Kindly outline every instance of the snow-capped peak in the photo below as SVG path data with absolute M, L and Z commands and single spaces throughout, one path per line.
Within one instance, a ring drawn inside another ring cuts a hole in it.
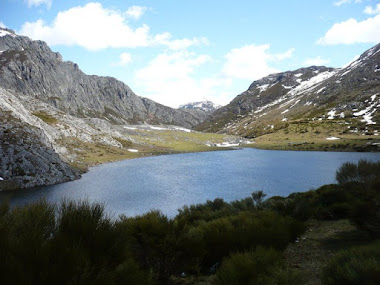
M 3 37 L 9 35 L 13 37 L 16 37 L 15 33 L 11 30 L 3 28 L 0 27 L 0 37 Z
M 210 101 L 206 100 L 205 101 L 201 101 L 188 103 L 180 106 L 179 109 L 196 109 L 201 110 L 207 112 L 211 112 L 221 107 L 221 106 L 214 103 Z

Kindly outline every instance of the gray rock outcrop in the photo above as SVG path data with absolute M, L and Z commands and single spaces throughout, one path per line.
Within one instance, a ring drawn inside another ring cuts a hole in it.
M 3 180 L 0 181 L 0 191 L 44 185 L 55 184 L 79 178 L 79 173 L 75 172 L 68 164 L 62 161 L 58 155 L 53 149 L 43 130 L 29 124 L 13 116 L 11 112 L 0 108 L 0 176 Z

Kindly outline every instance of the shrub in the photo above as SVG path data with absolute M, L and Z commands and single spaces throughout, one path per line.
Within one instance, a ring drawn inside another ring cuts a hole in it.
M 256 191 L 251 194 L 252 198 L 253 201 L 256 208 L 258 208 L 262 206 L 263 201 L 266 196 L 266 195 L 263 191 L 259 190 L 260 191 Z
M 49 261 L 50 251 L 50 240 L 55 228 L 55 224 L 54 207 L 49 205 L 44 201 L 21 207 L 17 207 L 10 211 L 6 206 L 2 206 L 2 213 L 0 219 L 0 245 L 2 258 L 0 258 L 0 283 L 5 284 L 22 284 L 35 283 L 44 278 L 50 267 Z
M 380 241 L 375 242 L 375 243 L 365 246 L 358 247 L 343 251 L 333 257 L 323 271 L 323 280 L 325 285 L 342 284 L 350 284 L 371 285 L 380 284 Z
M 213 284 L 218 285 L 263 284 L 291 284 L 293 285 L 302 284 L 302 279 L 299 274 L 286 268 L 281 253 L 271 248 L 257 247 L 255 250 L 239 253 L 232 254 L 229 258 L 226 258 L 217 272 L 215 280 Z
M 5 205 L 0 205 L 0 284 L 125 284 L 126 280 L 140 280 L 134 284 L 150 284 L 149 275 L 141 271 L 126 249 L 127 244 L 124 236 L 118 234 L 114 223 L 104 214 L 104 208 L 100 205 L 91 205 L 86 202 L 64 202 L 57 208 L 43 201 L 11 210 Z
M 120 228 L 121 234 L 128 238 L 128 246 L 134 258 L 142 267 L 154 273 L 155 278 L 160 279 L 168 279 L 175 271 L 177 257 L 176 234 L 174 230 L 174 223 L 158 211 L 153 211 L 144 215 L 133 218 L 123 218 L 118 227 Z
M 343 163 L 337 171 L 336 174 L 336 179 L 339 184 L 344 184 L 350 182 L 371 183 L 374 179 L 380 175 L 380 162 L 370 162 L 365 160 L 361 160 L 356 164 L 349 162 Z
M 214 264 L 220 262 L 222 258 L 233 252 L 246 250 L 253 247 L 260 245 L 273 247 L 279 249 L 283 249 L 288 243 L 292 241 L 304 231 L 305 227 L 303 223 L 289 217 L 284 217 L 272 211 L 262 211 L 260 212 L 242 212 L 238 214 L 218 219 L 208 222 L 203 222 L 193 229 L 199 232 L 198 236 L 201 236 L 202 240 L 198 245 L 204 246 L 206 253 L 203 258 L 202 268 L 207 269 Z
M 123 243 L 119 238 L 113 222 L 107 216 L 102 205 L 85 202 L 81 202 L 63 201 L 58 210 L 57 224 L 57 230 L 52 245 L 54 252 L 52 259 L 52 271 L 57 279 L 70 283 L 110 282 L 111 278 L 111 273 L 119 263 L 123 263 L 125 257 L 123 254 Z

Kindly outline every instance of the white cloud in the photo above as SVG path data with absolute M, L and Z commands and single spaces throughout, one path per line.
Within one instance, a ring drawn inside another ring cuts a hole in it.
M 98 50 L 108 48 L 130 48 L 143 47 L 157 45 L 163 45 L 175 49 L 182 47 L 187 47 L 191 45 L 203 43 L 203 39 L 190 39 L 174 40 L 169 33 L 164 33 L 157 35 L 151 35 L 149 27 L 144 25 L 134 29 L 128 25 L 128 20 L 129 16 L 125 13 L 105 8 L 99 3 L 89 3 L 84 6 L 74 7 L 68 10 L 59 12 L 50 26 L 40 19 L 35 22 L 25 22 L 18 34 L 28 35 L 32 38 L 46 41 L 50 45 L 77 45 L 85 48 L 89 50 Z M 137 12 L 140 8 L 132 8 L 128 14 L 137 16 L 142 12 Z
M 172 50 L 176 50 L 185 49 L 191 46 L 208 45 L 209 41 L 204 37 L 188 39 L 187 38 L 181 39 L 175 39 L 177 40 L 172 39 L 172 35 L 170 33 L 166 32 L 155 36 L 152 42 L 156 44 L 164 45 L 168 47 L 168 48 Z
M 158 55 L 145 67 L 137 71 L 135 75 L 134 85 L 140 90 L 141 95 L 148 97 L 155 101 L 168 106 L 175 107 L 193 101 L 201 100 L 207 98 L 216 101 L 217 96 L 216 88 L 223 85 L 228 87 L 229 81 L 222 78 L 207 78 L 201 80 L 197 79 L 196 72 L 200 67 L 212 60 L 210 56 L 206 55 L 198 55 L 189 51 L 181 50 L 183 51 L 168 52 Z
M 316 42 L 321 45 L 353 44 L 356 43 L 372 43 L 374 44 L 380 42 L 380 14 L 373 17 L 359 22 L 355 19 L 350 19 L 346 21 L 339 23 L 334 24 L 326 33 L 326 34 Z
M 223 74 L 228 77 L 234 78 L 245 79 L 249 79 L 251 80 L 258 79 L 271 73 L 280 71 L 270 66 L 269 63 L 275 61 L 280 61 L 291 57 L 295 49 L 291 49 L 281 54 L 273 54 L 267 53 L 270 47 L 268 44 L 259 46 L 252 44 L 237 48 L 233 49 L 225 56 L 226 60 L 223 69 Z
M 328 59 L 324 59 L 320 56 L 318 56 L 314 58 L 308 58 L 304 61 L 304 65 L 309 66 L 320 66 L 328 64 L 331 61 Z
M 26 4 L 27 2 L 28 7 L 37 6 L 39 6 L 44 4 L 48 7 L 46 8 L 50 8 L 52 4 L 52 0 L 25 0 Z
M 142 15 L 146 12 L 147 8 L 148 7 L 138 6 L 132 6 L 128 8 L 128 9 L 125 13 L 127 16 L 137 20 L 137 19 L 141 18 Z
M 120 66 L 124 66 L 132 62 L 132 55 L 130 53 L 124 52 L 125 53 L 121 53 L 119 57 L 120 59 L 118 63 L 117 63 L 113 65 Z
M 364 10 L 364 13 L 367 14 L 371 15 L 380 14 L 380 3 L 379 3 L 374 7 L 376 8 L 372 8 L 372 6 L 366 6 Z
M 112 47 L 116 48 L 125 47 L 130 47 L 147 46 L 149 41 L 149 26 L 143 25 L 135 29 L 130 28 L 125 22 L 125 16 L 119 12 L 103 8 L 100 3 L 89 3 L 82 7 L 80 6 L 58 13 L 52 25 L 47 25 L 41 20 L 32 23 L 26 22 L 22 27 L 20 33 L 32 37 L 30 38 L 45 40 L 51 45 L 78 45 L 90 50 L 97 50 Z
M 6 25 L 2 22 L 0 22 L 0 27 L 2 28 L 6 28 Z
M 338 7 L 344 4 L 347 4 L 352 2 L 352 0 L 340 0 L 338 1 L 337 1 L 333 3 L 335 5 L 333 6 L 338 6 Z M 357 3 L 361 3 L 363 1 L 361 0 L 356 0 L 353 2 Z
M 155 57 L 147 66 L 137 71 L 134 80 L 134 88 L 138 89 L 138 94 L 148 97 L 157 102 L 173 107 L 177 107 L 182 104 L 206 98 L 220 104 L 225 104 L 242 89 L 237 88 L 236 82 L 248 85 L 254 80 L 279 70 L 269 66 L 270 62 L 277 62 L 293 56 L 294 48 L 279 54 L 268 54 L 269 45 L 255 46 L 257 45 L 248 45 L 240 48 L 233 49 L 224 56 L 225 62 L 221 69 L 205 78 L 200 78 L 199 71 L 207 64 L 215 62 L 209 55 L 199 55 L 185 50 L 173 51 L 168 51 Z
M 341 1 L 334 2 L 334 6 L 340 6 L 344 4 L 349 3 L 352 1 L 350 0 L 339 0 Z

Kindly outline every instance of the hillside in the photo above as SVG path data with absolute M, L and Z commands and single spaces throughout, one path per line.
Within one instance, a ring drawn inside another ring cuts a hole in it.
M 26 37 L 16 35 L 13 31 L 2 29 L 3 35 L 0 39 L 1 58 L 0 63 L 0 86 L 32 98 L 36 98 L 69 114 L 81 117 L 93 117 L 105 119 L 117 124 L 140 124 L 144 123 L 155 124 L 171 124 L 189 128 L 200 122 L 194 115 L 167 107 L 148 99 L 137 96 L 128 86 L 112 77 L 90 76 L 83 73 L 75 63 L 63 60 L 59 53 L 52 52 L 45 42 L 39 41 L 33 41 Z
M 346 135 L 351 140 L 360 135 L 365 135 L 376 140 L 379 129 L 377 122 L 380 122 L 380 115 L 378 110 L 380 94 L 380 44 L 365 52 L 355 61 L 343 69 L 337 69 L 314 66 L 270 75 L 252 83 L 247 91 L 240 94 L 227 105 L 217 110 L 205 121 L 195 128 L 199 130 L 240 135 L 251 138 L 282 132 L 281 136 L 271 138 L 275 140 L 288 140 L 299 143 L 314 138 L 324 140 L 328 137 L 339 136 L 340 140 Z M 300 138 L 302 130 L 305 134 L 314 130 L 314 134 L 309 137 Z M 285 132 L 289 134 L 287 138 Z

